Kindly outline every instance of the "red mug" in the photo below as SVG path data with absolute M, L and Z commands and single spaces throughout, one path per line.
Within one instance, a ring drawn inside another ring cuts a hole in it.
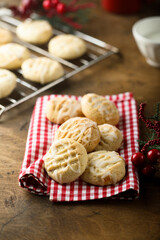
M 127 14 L 134 13 L 140 10 L 141 4 L 141 0 L 101 0 L 103 8 L 108 11 L 110 12 L 123 14 Z

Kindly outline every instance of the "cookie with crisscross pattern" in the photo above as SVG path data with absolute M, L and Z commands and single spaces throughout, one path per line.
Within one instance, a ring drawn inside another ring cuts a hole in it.
M 96 123 L 96 122 L 93 121 L 87 118 L 81 117 L 74 117 L 76 118 L 72 118 L 63 123 L 58 129 L 55 134 L 55 139 L 71 138 L 77 141 L 83 145 L 86 149 L 88 153 L 89 152 L 93 151 L 99 142 L 100 140 L 100 135 L 98 127 Z
M 81 107 L 80 102 L 74 99 L 65 97 L 57 97 L 47 102 L 46 111 L 46 115 L 49 120 L 54 123 L 61 124 L 65 122 L 67 120 L 73 117 L 83 116 L 83 114 L 81 110 Z
M 61 184 L 71 182 L 77 179 L 84 171 L 87 165 L 88 160 L 87 153 L 83 145 L 77 142 L 72 139 L 69 139 L 65 138 L 65 139 L 60 140 L 53 142 L 53 143 L 46 155 L 44 156 L 43 161 L 44 159 L 45 168 L 49 176 L 53 179 Z

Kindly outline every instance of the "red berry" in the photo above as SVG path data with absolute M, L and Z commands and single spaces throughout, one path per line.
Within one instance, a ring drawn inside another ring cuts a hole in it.
M 150 150 L 147 154 L 148 161 L 149 159 L 151 163 L 155 163 L 160 157 L 160 151 L 157 149 L 154 149 Z
M 66 7 L 64 3 L 58 3 L 56 7 L 56 9 L 59 14 L 63 14 L 65 11 L 65 9 Z
M 138 167 L 142 167 L 143 166 L 145 161 L 145 157 L 143 153 L 139 152 L 135 153 L 134 153 L 131 158 L 131 160 L 134 165 L 134 166 Z
M 145 176 L 149 176 L 147 177 L 152 176 L 155 174 L 155 168 L 153 166 L 149 165 L 145 166 L 142 170 L 142 174 Z
M 43 7 L 46 11 L 47 10 L 51 9 L 52 5 L 51 1 L 49 0 L 44 0 L 43 3 Z

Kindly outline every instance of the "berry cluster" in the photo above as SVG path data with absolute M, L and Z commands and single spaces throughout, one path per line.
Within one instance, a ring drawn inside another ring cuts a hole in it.
M 150 149 L 152 150 L 148 151 L 146 158 L 145 156 L 142 152 L 138 152 L 132 155 L 131 160 L 134 166 L 138 168 L 144 176 L 154 176 L 155 172 L 155 167 L 158 161 L 159 159 L 160 161 L 160 150 L 156 149 Z
M 38 6 L 38 0 L 23 0 L 20 7 L 12 6 L 11 8 L 15 15 L 19 15 L 21 17 L 25 18 L 30 16 L 30 14 L 36 10 L 37 10 Z M 67 9 L 65 4 L 61 2 L 58 0 L 43 0 L 42 2 L 42 6 L 41 13 L 43 12 L 43 8 L 44 9 L 46 13 L 53 12 L 59 14 L 64 14 Z
M 37 13 L 35 14 L 41 16 L 44 18 L 52 18 L 56 16 L 58 16 L 60 20 L 73 28 L 79 29 L 83 26 L 76 21 L 80 21 L 79 18 L 79 10 L 83 10 L 88 9 L 95 7 L 95 4 L 91 2 L 92 3 L 84 3 L 78 4 L 78 0 L 71 0 L 65 3 L 59 0 L 22 0 L 20 4 L 20 6 L 12 6 L 10 7 L 14 15 L 24 19 L 30 17 L 32 13 Z M 82 18 L 85 18 L 84 13 L 80 13 L 82 14 Z
M 141 146 L 141 151 L 134 154 L 132 156 L 131 160 L 134 166 L 138 168 L 143 175 L 148 176 L 153 176 L 160 177 L 160 101 L 156 106 L 156 111 L 155 115 L 152 116 L 147 118 L 144 116 L 144 109 L 146 104 L 141 102 L 139 110 L 139 119 L 144 123 L 145 123 L 146 128 L 150 131 L 146 131 L 146 133 L 147 137 L 145 141 L 139 140 L 140 148 Z
M 43 7 L 46 11 L 50 10 L 55 9 L 58 14 L 62 14 L 64 13 L 66 9 L 66 5 L 58 0 L 44 0 L 43 3 Z

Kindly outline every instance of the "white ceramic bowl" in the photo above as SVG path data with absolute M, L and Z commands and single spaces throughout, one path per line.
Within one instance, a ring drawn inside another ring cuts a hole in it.
M 140 51 L 145 58 L 148 64 L 155 67 L 160 67 L 160 17 L 158 16 L 156 17 L 150 17 L 142 19 L 138 21 L 133 25 L 132 32 L 138 47 Z

